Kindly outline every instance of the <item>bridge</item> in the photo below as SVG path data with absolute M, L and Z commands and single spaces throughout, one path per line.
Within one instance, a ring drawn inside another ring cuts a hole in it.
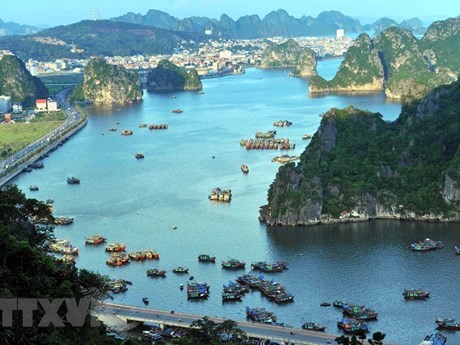
M 105 302 L 100 302 L 95 309 L 95 312 L 113 314 L 127 322 L 150 323 L 158 324 L 162 329 L 166 326 L 173 327 L 190 328 L 192 322 L 203 318 L 203 316 L 183 313 L 175 311 L 174 313 L 158 310 Z M 335 344 L 334 339 L 338 336 L 322 332 L 307 331 L 300 329 L 288 328 L 273 325 L 240 321 L 236 321 L 239 328 L 245 332 L 250 338 L 267 339 L 277 342 L 281 344 L 304 345 L 314 345 Z M 210 317 L 208 318 L 217 323 L 222 323 L 226 318 Z

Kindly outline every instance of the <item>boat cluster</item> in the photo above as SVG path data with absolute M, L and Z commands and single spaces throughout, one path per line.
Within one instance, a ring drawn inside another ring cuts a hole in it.
M 244 146 L 248 150 L 287 150 L 294 149 L 296 144 L 290 143 L 289 139 L 285 138 L 277 139 L 259 139 L 240 139 L 240 146 Z
M 211 194 L 207 197 L 212 201 L 219 201 L 230 202 L 231 200 L 232 194 L 230 189 L 222 189 L 218 187 L 215 187 L 211 192 Z
M 260 291 L 264 297 L 265 297 L 270 301 L 280 304 L 286 303 L 294 301 L 294 296 L 286 292 L 284 287 L 279 283 L 273 280 L 265 280 L 263 276 L 257 276 L 250 274 L 246 274 L 236 278 L 236 282 L 242 285 L 248 286 L 252 289 Z

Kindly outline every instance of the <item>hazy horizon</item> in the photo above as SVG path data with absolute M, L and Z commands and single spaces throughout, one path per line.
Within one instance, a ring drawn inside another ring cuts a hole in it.
M 281 1 L 268 0 L 262 3 L 249 3 L 243 0 L 233 0 L 230 7 L 227 2 L 219 0 L 172 0 L 167 3 L 156 1 L 147 2 L 142 0 L 121 1 L 117 0 L 86 0 L 79 2 L 65 2 L 57 0 L 36 0 L 32 2 L 28 0 L 17 0 L 3 5 L 0 19 L 6 22 L 11 22 L 42 27 L 48 27 L 60 25 L 66 25 L 90 18 L 90 12 L 92 19 L 108 19 L 132 12 L 144 15 L 151 9 L 160 10 L 180 19 L 186 17 L 201 16 L 219 19 L 221 15 L 225 13 L 235 20 L 242 16 L 256 14 L 262 19 L 268 12 L 284 9 L 293 17 L 298 18 L 304 15 L 316 17 L 323 11 L 339 11 L 345 15 L 358 19 L 363 24 L 369 24 L 383 17 L 388 17 L 398 22 L 415 17 L 423 21 L 425 26 L 436 20 L 441 20 L 460 15 L 460 4 L 454 3 L 449 0 L 440 0 L 435 3 L 426 0 L 414 2 L 410 1 L 406 3 L 394 0 L 388 0 L 384 3 L 361 0 L 355 0 L 352 4 L 337 0 L 325 0 L 320 3 L 310 3 L 310 1 L 289 0 Z M 372 13 L 368 9 L 372 7 Z

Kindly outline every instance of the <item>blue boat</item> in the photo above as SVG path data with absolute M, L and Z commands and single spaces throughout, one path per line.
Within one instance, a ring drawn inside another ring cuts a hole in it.
M 428 334 L 420 344 L 421 345 L 442 345 L 446 344 L 448 338 L 441 333 L 436 331 L 433 334 L 429 335 Z

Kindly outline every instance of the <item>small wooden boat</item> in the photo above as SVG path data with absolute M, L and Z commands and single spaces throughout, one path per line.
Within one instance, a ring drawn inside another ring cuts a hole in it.
M 181 109 L 173 109 L 172 112 L 173 113 L 179 114 L 183 112 L 183 110 Z
M 152 269 L 147 270 L 147 276 L 156 277 L 164 277 L 166 276 L 166 272 L 165 270 L 161 270 L 154 268 Z
M 331 306 L 331 304 L 327 302 L 323 302 L 319 305 L 322 307 L 327 307 Z
M 302 329 L 306 330 L 317 331 L 325 331 L 326 327 L 326 326 L 321 325 L 315 322 L 307 322 L 302 325 Z
M 67 183 L 70 184 L 80 184 L 80 179 L 79 179 L 75 177 L 68 177 L 67 179 Z
M 135 156 L 136 159 L 144 159 L 144 154 L 140 153 L 136 153 Z
M 39 187 L 35 185 L 31 185 L 29 188 L 30 191 L 38 191 L 39 189 Z
M 122 130 L 120 134 L 124 136 L 128 136 L 133 134 L 133 132 L 134 131 L 125 129 L 123 130 Z
M 113 127 L 111 127 L 110 126 L 109 131 L 117 131 L 117 129 Z
M 241 168 L 242 172 L 245 174 L 249 173 L 249 169 L 247 165 L 243 164 L 242 163 Z
M 148 303 L 149 305 L 149 301 L 147 297 L 143 297 L 142 299 L 143 303 L 147 305 Z
M 173 273 L 177 273 L 181 274 L 188 273 L 189 269 L 187 267 L 179 266 L 173 269 Z
M 449 318 L 447 319 L 438 319 L 435 321 L 439 328 L 441 329 L 456 330 L 460 330 L 460 323 L 455 321 L 454 319 Z
M 313 137 L 309 134 L 304 134 L 302 137 L 303 140 L 307 140 L 312 138 Z
M 206 254 L 200 254 L 198 257 L 198 261 L 203 262 L 210 262 L 215 263 L 216 259 L 216 257 L 211 257 L 210 255 Z

